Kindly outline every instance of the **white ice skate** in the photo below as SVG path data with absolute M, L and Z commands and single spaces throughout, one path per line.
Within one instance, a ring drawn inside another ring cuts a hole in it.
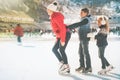
M 109 65 L 106 69 L 107 72 L 111 71 L 111 70 L 115 68 L 111 65 Z
M 59 74 L 69 74 L 70 73 L 70 69 L 68 65 L 64 64 L 59 70 Z
M 98 74 L 101 75 L 106 75 L 107 72 L 106 69 L 103 69 L 99 71 Z
M 59 63 L 59 67 L 60 65 L 58 72 L 60 73 L 63 66 L 64 65 L 62 61 Z

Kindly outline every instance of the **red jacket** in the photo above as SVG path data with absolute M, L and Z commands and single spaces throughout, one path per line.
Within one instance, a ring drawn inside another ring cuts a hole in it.
M 14 34 L 17 36 L 21 36 L 22 38 L 23 34 L 23 28 L 20 26 L 16 26 L 16 28 L 14 30 Z
M 65 42 L 66 34 L 66 25 L 64 23 L 64 16 L 59 12 L 54 12 L 51 16 L 51 21 L 52 29 L 56 36 L 56 38 L 60 38 L 61 42 Z

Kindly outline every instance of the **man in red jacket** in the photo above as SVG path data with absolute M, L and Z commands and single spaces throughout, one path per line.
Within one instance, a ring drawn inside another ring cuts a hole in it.
M 17 24 L 17 25 L 14 30 L 14 34 L 17 36 L 17 40 L 20 45 L 22 41 L 21 42 L 21 38 L 23 35 L 23 28 L 19 25 L 21 24 Z
M 67 56 L 65 52 L 65 49 L 71 36 L 71 34 L 70 30 L 67 29 L 65 24 L 64 23 L 64 16 L 59 12 L 57 12 L 57 3 L 55 2 L 51 4 L 47 7 L 47 12 L 50 17 L 50 19 L 52 30 L 56 36 L 56 40 L 55 45 L 54 45 L 52 50 L 55 55 L 59 61 L 61 65 L 60 66 L 59 72 L 62 73 L 69 73 L 70 71 L 69 64 L 68 63 Z

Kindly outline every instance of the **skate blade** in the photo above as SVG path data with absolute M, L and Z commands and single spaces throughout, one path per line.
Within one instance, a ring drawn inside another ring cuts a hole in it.
M 70 74 L 70 72 L 59 72 L 59 75 L 65 76 L 69 76 Z
M 91 72 L 87 72 L 87 73 L 80 71 L 75 71 L 76 73 L 84 75 L 91 75 L 93 73 Z
M 69 74 L 71 72 L 69 71 L 59 71 L 60 74 Z
M 84 75 L 91 75 L 93 73 L 91 72 L 83 73 L 85 72 L 81 73 Z
M 101 75 L 106 76 L 107 74 L 107 72 L 101 73 L 103 72 L 98 72 L 98 75 Z

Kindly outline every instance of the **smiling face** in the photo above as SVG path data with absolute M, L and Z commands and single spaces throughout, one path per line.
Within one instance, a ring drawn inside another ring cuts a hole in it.
M 105 17 L 99 17 L 98 20 L 98 26 L 105 25 L 106 25 L 107 21 Z
M 101 25 L 105 25 L 106 30 L 109 32 L 109 26 L 108 19 L 105 17 L 99 17 L 97 21 L 98 23 L 97 22 L 99 28 Z
M 80 14 L 81 18 L 83 18 L 87 16 L 89 14 L 83 11 L 81 11 Z
M 81 8 L 80 17 L 82 18 L 86 17 L 87 15 L 88 17 L 89 11 L 87 8 L 83 8 L 82 10 Z
M 50 17 L 53 13 L 53 11 L 49 9 L 47 9 L 47 12 Z

